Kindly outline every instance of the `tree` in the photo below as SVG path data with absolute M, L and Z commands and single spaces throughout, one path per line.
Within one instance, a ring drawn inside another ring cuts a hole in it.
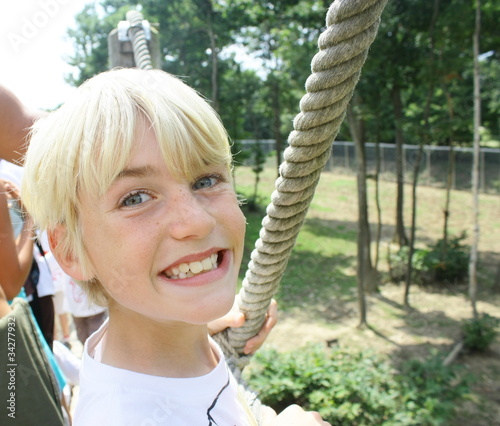
M 403 147 L 405 140 L 403 127 L 404 123 L 403 92 L 415 78 L 415 70 L 413 66 L 418 57 L 413 41 L 409 16 L 413 12 L 404 1 L 398 0 L 388 4 L 388 9 L 384 17 L 383 24 L 378 42 L 377 48 L 386 62 L 390 62 L 392 67 L 387 67 L 384 76 L 389 94 L 388 101 L 392 108 L 396 154 L 395 162 L 396 166 L 396 178 L 397 192 L 395 218 L 395 229 L 393 241 L 401 246 L 409 243 L 405 232 L 403 211 L 404 203 L 404 159 Z M 423 10 L 419 10 L 420 15 Z
M 424 144 L 429 143 L 430 129 L 430 108 L 436 82 L 435 79 L 435 27 L 439 12 L 440 0 L 434 0 L 433 11 L 428 31 L 429 45 L 428 64 L 426 68 L 432 74 L 427 78 L 428 84 L 428 91 L 425 105 L 423 111 L 423 125 L 422 127 L 423 133 L 415 161 L 413 173 L 412 192 L 412 204 L 411 227 L 407 265 L 405 290 L 404 295 L 404 305 L 409 307 L 409 293 L 412 280 L 414 246 L 415 248 L 416 228 L 417 196 L 417 186 L 421 160 L 423 152 Z
M 180 0 L 169 2 L 159 2 L 155 0 L 145 0 L 140 3 L 140 8 L 145 18 L 159 26 L 162 55 L 165 60 L 161 68 L 175 75 L 184 76 L 189 84 L 211 99 L 213 107 L 217 110 L 219 105 L 220 54 L 224 47 L 232 42 L 230 31 L 233 25 L 225 19 L 216 2 L 209 0 Z M 114 14 L 125 8 L 138 8 L 136 0 L 103 0 L 103 6 L 108 14 Z
M 347 117 L 355 145 L 357 165 L 357 183 L 358 205 L 358 222 L 357 245 L 357 270 L 358 300 L 360 311 L 360 326 L 366 324 L 367 320 L 365 296 L 366 291 L 374 292 L 377 288 L 375 277 L 375 272 L 373 269 L 371 259 L 371 240 L 368 216 L 367 189 L 366 180 L 366 166 L 365 145 L 363 120 L 361 114 L 353 112 L 353 106 L 349 105 L 347 112 Z M 355 92 L 352 103 L 355 105 L 360 103 L 359 95 Z
M 81 12 L 76 15 L 75 19 L 77 27 L 68 29 L 68 37 L 73 40 L 74 53 L 71 57 L 67 58 L 68 63 L 76 68 L 76 73 L 67 76 L 66 80 L 72 85 L 77 86 L 98 73 L 105 71 L 109 68 L 108 61 L 107 38 L 109 32 L 116 27 L 118 22 L 124 19 L 125 12 L 121 11 L 115 11 L 117 13 L 106 15 L 103 20 L 99 5 L 95 3 L 87 3 Z
M 309 73 L 309 62 L 316 50 L 316 40 L 322 27 L 318 23 L 324 21 L 325 11 L 323 2 L 312 0 L 286 0 L 270 1 L 239 0 L 230 3 L 231 7 L 244 8 L 247 21 L 240 29 L 239 40 L 262 65 L 263 80 L 272 114 L 272 131 L 276 144 L 276 163 L 278 168 L 282 161 L 281 153 L 284 148 L 284 135 L 291 131 L 291 118 L 296 114 L 299 100 L 303 93 L 303 89 L 297 90 L 297 79 L 303 85 Z M 289 117 L 285 124 L 284 117 Z
M 179 0 L 165 3 L 154 0 L 144 0 L 138 7 L 135 0 L 105 0 L 99 5 L 88 5 L 77 17 L 77 26 L 75 30 L 69 30 L 68 35 L 73 40 L 76 54 L 69 60 L 71 64 L 77 66 L 76 74 L 69 79 L 75 86 L 97 73 L 108 69 L 107 38 L 110 31 L 115 28 L 120 20 L 124 20 L 128 10 L 138 8 L 149 22 L 158 27 L 163 61 L 162 69 L 179 76 L 209 99 L 218 111 L 233 142 L 232 148 L 236 158 L 236 165 L 243 155 L 236 139 L 251 136 L 254 129 L 246 121 L 251 114 L 249 110 L 256 102 L 247 100 L 264 95 L 261 89 L 262 81 L 253 70 L 247 70 L 242 73 L 240 64 L 236 63 L 233 55 L 223 51 L 233 43 L 233 30 L 242 22 L 234 19 L 237 14 L 229 16 L 219 3 L 208 0 Z M 269 121 L 259 113 L 260 132 L 265 134 Z M 225 81 L 222 87 L 219 81 Z M 244 17 L 243 12 L 238 15 Z
M 481 0 L 476 0 L 475 21 L 475 26 L 473 38 L 474 78 L 474 146 L 472 174 L 473 219 L 473 230 L 469 268 L 469 293 L 474 319 L 478 318 L 476 302 L 477 294 L 477 263 L 479 235 L 479 158 L 480 136 L 479 130 L 481 121 L 480 74 L 479 55 L 480 53 L 479 44 L 481 29 Z
M 252 211 L 257 211 L 258 201 L 258 188 L 260 181 L 260 175 L 264 170 L 264 166 L 266 159 L 266 157 L 259 140 L 256 140 L 254 145 L 252 147 L 252 170 L 255 175 L 254 190 L 252 196 L 248 202 L 249 208 Z
M 367 134 L 368 140 L 376 139 L 380 133 L 385 135 L 386 140 L 390 139 L 396 143 L 396 175 L 397 193 L 395 217 L 395 230 L 393 240 L 400 245 L 407 245 L 408 240 L 405 231 L 403 211 L 404 203 L 404 169 L 403 146 L 405 139 L 405 99 L 408 88 L 412 86 L 418 73 L 418 65 L 421 58 L 415 44 L 415 34 L 422 26 L 422 17 L 429 14 L 427 3 L 420 1 L 409 4 L 404 0 L 398 0 L 388 3 L 381 22 L 378 36 L 372 46 L 371 51 L 363 72 L 370 72 L 370 84 L 378 88 L 378 96 L 367 97 L 368 103 L 366 108 L 374 111 L 381 108 L 388 117 L 381 129 L 377 129 L 375 136 L 372 128 L 371 134 Z M 365 90 L 372 90 L 363 85 L 363 98 Z

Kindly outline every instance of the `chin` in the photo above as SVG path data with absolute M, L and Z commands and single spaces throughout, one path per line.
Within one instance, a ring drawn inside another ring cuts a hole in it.
M 217 302 L 217 306 L 214 304 L 210 306 L 205 305 L 205 306 L 200 307 L 198 311 L 199 315 L 197 315 L 198 319 L 197 323 L 206 324 L 210 322 L 218 319 L 224 316 L 230 311 L 234 304 L 234 296 L 222 301 L 220 299 L 218 304 Z

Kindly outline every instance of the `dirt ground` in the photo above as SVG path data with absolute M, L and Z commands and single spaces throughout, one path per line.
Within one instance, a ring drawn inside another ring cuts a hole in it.
M 308 306 L 281 313 L 279 322 L 266 344 L 282 351 L 295 350 L 309 342 L 324 342 L 334 340 L 343 347 L 362 350 L 368 347 L 386 355 L 395 361 L 418 357 L 425 357 L 435 348 L 445 355 L 449 353 L 460 336 L 461 321 L 472 317 L 472 311 L 465 284 L 445 287 L 441 290 L 412 286 L 410 297 L 411 311 L 403 307 L 404 284 L 382 283 L 379 294 L 367 297 L 369 327 L 358 328 L 359 319 L 357 302 L 339 304 L 331 300 L 318 307 L 311 313 Z M 500 426 L 500 336 L 485 354 L 469 354 L 462 351 L 454 362 L 463 366 L 477 378 L 467 399 L 457 410 L 456 420 L 449 425 L 456 426 Z M 500 288 L 495 288 L 494 278 L 500 264 L 500 222 L 499 218 L 500 202 L 498 195 L 482 194 L 480 198 L 480 226 L 478 280 L 479 291 L 477 309 L 480 314 L 485 313 L 500 319 Z M 355 177 L 324 173 L 317 189 L 314 203 L 320 209 L 309 211 L 308 217 L 322 220 L 326 223 L 342 223 L 348 228 L 355 230 Z M 417 193 L 419 208 L 417 212 L 417 247 L 435 243 L 442 235 L 445 192 L 440 188 L 419 187 Z M 466 244 L 471 244 L 472 222 L 472 194 L 462 191 L 452 191 L 449 220 L 449 235 L 459 235 L 463 230 L 467 232 Z M 382 206 L 382 243 L 386 248 L 394 233 L 395 183 L 381 182 Z M 374 231 L 376 219 L 372 183 L 369 185 L 370 223 Z M 410 219 L 411 195 L 409 185 L 405 185 L 405 217 L 407 226 Z M 381 260 L 379 268 L 383 273 L 387 268 Z M 344 273 L 355 275 L 354 269 Z

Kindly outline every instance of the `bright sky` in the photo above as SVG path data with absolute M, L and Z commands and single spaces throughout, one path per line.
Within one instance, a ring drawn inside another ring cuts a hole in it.
M 64 57 L 72 54 L 72 45 L 66 36 L 67 28 L 74 26 L 74 16 L 83 9 L 84 5 L 95 0 L 9 0 L 2 3 L 2 24 L 0 30 L 0 83 L 11 90 L 27 105 L 34 108 L 53 108 L 66 100 L 73 88 L 65 83 L 64 76 L 73 70 L 65 61 Z

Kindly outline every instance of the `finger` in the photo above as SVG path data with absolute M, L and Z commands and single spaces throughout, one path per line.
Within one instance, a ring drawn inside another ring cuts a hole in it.
M 277 413 L 270 407 L 266 406 L 262 406 L 262 412 L 261 410 L 262 416 L 262 424 L 264 425 L 271 424 L 272 421 L 276 419 L 277 415 Z
M 314 426 L 321 425 L 326 426 L 331 424 L 321 419 L 320 413 L 314 412 L 306 411 L 298 405 L 291 405 L 283 410 L 276 418 L 271 421 L 270 425 L 277 426 Z
M 20 198 L 20 194 L 18 188 L 8 181 L 4 181 L 4 189 L 9 199 L 19 200 Z
M 268 328 L 269 328 L 269 332 L 275 326 L 278 321 L 278 305 L 275 299 L 272 299 L 269 308 L 268 307 L 267 317 L 264 325 Z
M 209 334 L 213 335 L 226 329 L 227 328 L 232 327 L 236 328 L 241 327 L 244 323 L 245 319 L 244 314 L 240 312 L 230 311 L 229 313 L 220 318 L 209 323 L 208 326 Z
M 12 186 L 6 181 L 5 181 L 3 185 L 4 189 L 5 192 L 10 195 L 11 193 L 12 195 L 13 190 Z
M 277 303 L 273 298 L 267 313 L 266 318 L 258 334 L 247 341 L 243 350 L 244 354 L 251 354 L 256 352 L 262 345 L 267 338 L 269 334 L 278 321 L 278 312 Z
M 246 343 L 243 349 L 243 353 L 247 355 L 255 353 L 262 345 L 264 342 L 266 338 L 268 333 L 261 331 L 255 336 L 249 339 Z
M 15 184 L 10 181 L 4 180 L 4 185 L 6 189 L 7 187 L 10 191 L 14 192 L 18 192 L 18 188 Z

